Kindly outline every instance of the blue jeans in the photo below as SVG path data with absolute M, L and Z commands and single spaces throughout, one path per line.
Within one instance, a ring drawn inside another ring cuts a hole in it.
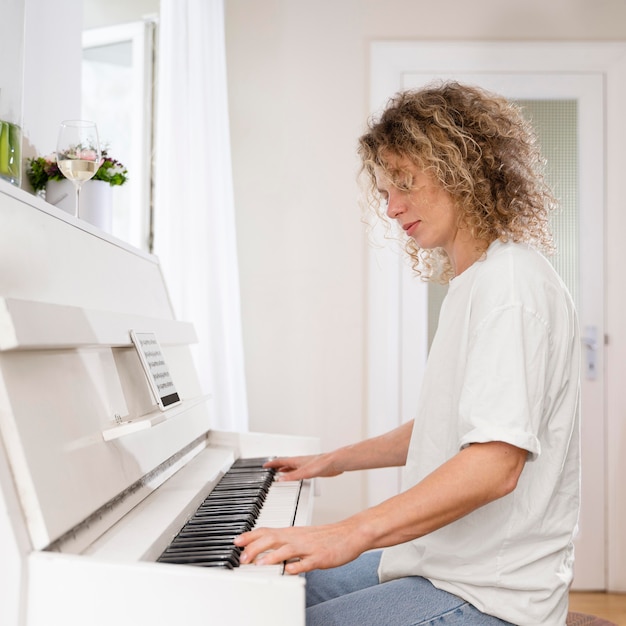
M 377 572 L 381 552 L 367 552 L 354 561 L 338 568 L 312 571 L 306 574 L 306 626 L 426 626 L 430 625 L 445 626 L 513 626 L 495 617 L 484 614 L 467 602 L 454 595 L 436 588 L 425 578 L 416 576 L 403 578 L 379 584 Z

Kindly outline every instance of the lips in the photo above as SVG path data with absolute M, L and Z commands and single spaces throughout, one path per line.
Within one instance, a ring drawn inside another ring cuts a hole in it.
M 412 230 L 420 223 L 420 219 L 416 221 L 412 222 L 402 225 L 403 230 L 410 236 L 412 235 Z

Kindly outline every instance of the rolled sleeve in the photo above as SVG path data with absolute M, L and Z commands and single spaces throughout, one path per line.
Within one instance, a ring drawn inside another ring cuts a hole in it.
M 545 391 L 546 368 L 549 346 L 549 332 L 543 320 L 520 304 L 503 307 L 495 311 L 479 324 L 473 336 L 468 356 L 466 374 L 459 402 L 459 449 L 473 443 L 500 441 L 525 449 L 535 458 L 541 453 L 539 434 Z

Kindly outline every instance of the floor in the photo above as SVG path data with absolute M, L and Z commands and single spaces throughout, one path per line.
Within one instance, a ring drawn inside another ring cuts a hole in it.
M 609 594 L 598 592 L 572 592 L 570 595 L 570 610 L 593 615 L 606 619 L 613 622 L 619 626 L 626 626 L 626 594 Z

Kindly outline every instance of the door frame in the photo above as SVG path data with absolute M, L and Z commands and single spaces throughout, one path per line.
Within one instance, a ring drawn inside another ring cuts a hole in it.
M 410 75 L 430 76 L 455 75 L 466 77 L 473 74 L 514 75 L 532 80 L 529 75 L 559 75 L 562 83 L 569 77 L 589 75 L 597 84 L 605 103 L 604 132 L 606 161 L 604 181 L 605 200 L 597 215 L 602 219 L 619 212 L 620 188 L 620 172 L 625 163 L 623 151 L 626 126 L 619 104 L 626 92 L 626 45 L 621 43 L 547 42 L 456 42 L 434 43 L 381 41 L 371 43 L 371 70 L 370 111 L 379 111 L 389 97 L 416 79 Z M 397 250 L 372 247 L 369 258 L 368 397 L 367 429 L 370 436 L 386 431 L 413 417 L 418 389 L 407 382 L 407 371 L 421 379 L 427 342 L 422 329 L 416 328 L 426 316 L 426 287 L 414 281 L 407 285 L 408 270 Z M 626 337 L 623 331 L 618 345 L 613 346 L 613 330 L 609 323 L 626 308 L 626 302 L 604 294 L 605 277 L 593 275 L 598 290 L 595 300 L 607 312 L 599 322 L 603 337 L 610 328 L 612 351 L 600 346 L 599 365 L 607 375 L 599 392 L 605 408 L 592 435 L 600 438 L 600 444 L 606 452 L 598 480 L 605 483 L 596 493 L 607 518 L 599 523 L 605 528 L 605 548 L 593 567 L 603 570 L 604 588 L 614 591 L 626 591 L 626 539 L 618 535 L 626 519 L 626 491 L 618 479 L 624 466 L 619 453 L 619 407 L 626 407 L 626 393 L 610 386 L 610 364 L 626 352 Z M 372 505 L 399 490 L 399 471 L 388 469 L 386 473 L 372 473 L 368 478 L 368 501 Z M 607 277 L 612 275 L 614 253 L 609 236 L 601 229 L 600 239 L 593 242 L 592 248 L 606 251 Z M 406 353 L 403 348 L 406 329 L 411 329 L 414 345 L 425 346 L 418 354 Z M 408 304 L 419 317 L 405 325 Z M 588 324 L 586 311 L 581 313 L 581 328 Z M 586 266 L 581 263 L 581 281 L 590 279 L 584 275 Z M 581 207 L 584 200 L 585 189 L 581 189 Z M 585 223 L 581 221 L 581 232 L 585 232 Z M 615 299 L 615 310 L 608 308 Z

